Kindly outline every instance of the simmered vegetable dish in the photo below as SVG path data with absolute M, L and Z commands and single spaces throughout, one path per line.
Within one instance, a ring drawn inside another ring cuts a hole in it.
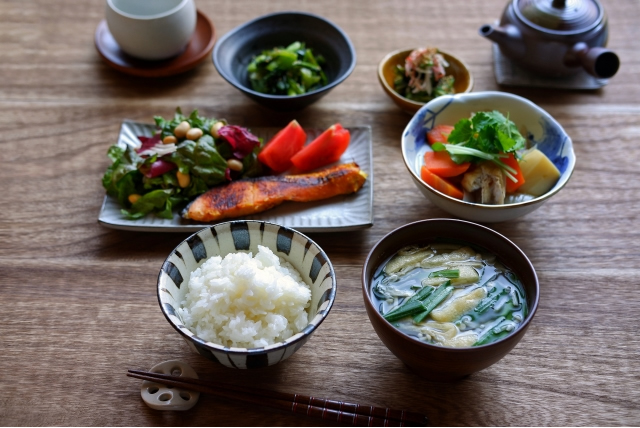
M 494 205 L 522 202 L 541 196 L 553 188 L 560 176 L 560 172 L 544 153 L 534 147 L 526 147 L 526 140 L 519 132 L 515 123 L 498 111 L 481 111 L 458 121 L 454 126 L 441 124 L 435 126 L 428 131 L 426 136 L 432 150 L 425 153 L 421 170 L 421 179 L 433 188 L 451 197 L 471 202 Z

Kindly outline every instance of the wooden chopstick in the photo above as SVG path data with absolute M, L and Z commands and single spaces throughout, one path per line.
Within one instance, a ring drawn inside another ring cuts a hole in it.
M 414 412 L 369 406 L 317 398 L 303 395 L 240 386 L 217 382 L 212 384 L 200 379 L 135 370 L 128 370 L 127 376 L 163 384 L 169 386 L 211 394 L 219 397 L 233 399 L 253 404 L 262 405 L 322 419 L 351 424 L 357 426 L 428 426 L 428 419 L 426 415 Z

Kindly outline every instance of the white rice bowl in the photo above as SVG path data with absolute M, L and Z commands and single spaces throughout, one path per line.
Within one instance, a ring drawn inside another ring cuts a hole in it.
M 300 274 L 291 264 L 282 260 L 267 247 L 258 245 L 258 253 L 253 257 L 252 253 L 241 252 L 228 254 L 223 258 L 219 256 L 211 257 L 191 274 L 185 298 L 177 310 L 187 328 L 202 339 L 222 346 L 242 348 L 255 348 L 268 346 L 282 341 L 301 331 L 308 323 L 308 310 L 311 300 L 311 291 L 309 285 L 302 280 Z

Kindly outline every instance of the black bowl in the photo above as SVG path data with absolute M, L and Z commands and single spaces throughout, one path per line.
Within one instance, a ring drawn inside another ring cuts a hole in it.
M 222 77 L 253 100 L 269 108 L 276 110 L 299 110 L 318 100 L 350 75 L 356 65 L 356 56 L 354 47 L 345 33 L 333 23 L 319 16 L 301 12 L 280 12 L 259 17 L 236 28 L 223 36 L 215 45 L 212 56 L 214 65 Z M 251 89 L 248 76 L 247 67 L 254 57 L 263 51 L 279 46 L 286 46 L 296 41 L 304 42 L 316 54 L 322 55 L 326 61 L 323 67 L 329 83 L 325 86 L 302 95 L 292 96 L 262 94 Z

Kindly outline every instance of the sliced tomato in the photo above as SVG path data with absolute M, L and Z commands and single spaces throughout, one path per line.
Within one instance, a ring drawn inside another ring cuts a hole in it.
M 284 128 L 277 133 L 265 146 L 258 155 L 258 160 L 269 167 L 274 173 L 279 174 L 291 168 L 292 166 L 291 158 L 303 148 L 307 138 L 306 133 L 296 120 L 293 120 Z
M 424 182 L 434 189 L 454 198 L 463 199 L 463 192 L 455 186 L 448 182 L 444 179 L 434 174 L 428 169 L 423 165 L 421 169 L 421 177 Z
M 521 186 L 525 183 L 524 177 L 518 162 L 513 154 L 514 153 L 509 153 L 509 157 L 499 159 L 504 163 L 514 169 L 517 173 L 512 175 L 518 180 L 515 182 L 508 177 L 505 177 L 505 182 L 506 184 L 505 189 L 507 193 L 513 193 Z
M 427 140 L 431 145 L 437 142 L 443 143 L 447 143 L 447 139 L 449 135 L 453 130 L 455 126 L 445 125 L 437 125 L 427 132 Z
M 291 158 L 294 167 L 301 172 L 312 170 L 332 163 L 338 161 L 349 145 L 350 139 L 350 134 L 348 130 L 343 128 L 338 122 L 330 127 L 319 136 Z
M 454 177 L 466 172 L 470 165 L 470 161 L 460 164 L 455 163 L 451 158 L 450 154 L 446 151 L 435 152 L 431 151 L 426 151 L 424 157 L 425 166 L 433 173 L 441 177 Z

